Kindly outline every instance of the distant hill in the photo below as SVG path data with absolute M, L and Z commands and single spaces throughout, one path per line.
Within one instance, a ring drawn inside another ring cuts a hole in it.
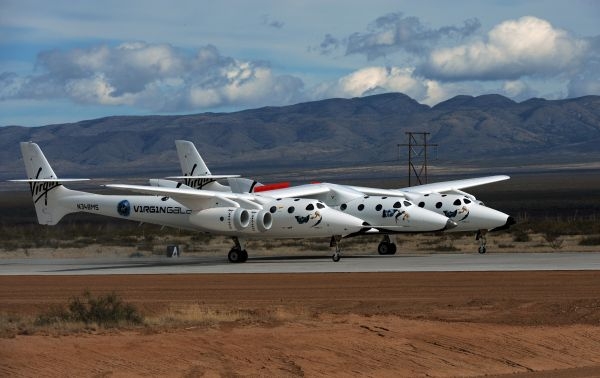
M 392 93 L 352 99 L 330 99 L 281 107 L 269 107 L 230 113 L 209 113 L 175 116 L 119 116 L 32 128 L 13 126 L 0 128 L 0 179 L 24 175 L 18 143 L 31 140 L 38 143 L 60 175 L 82 177 L 136 175 L 148 175 L 152 173 L 178 173 L 179 167 L 175 152 L 174 139 L 192 140 L 215 172 L 243 167 L 246 172 L 267 167 L 278 170 L 318 167 L 365 165 L 396 161 L 398 157 L 398 144 L 406 143 L 406 131 L 431 132 L 429 142 L 437 144 L 437 165 L 455 164 L 480 166 L 523 165 L 538 163 L 562 164 L 600 161 L 600 95 L 563 100 L 532 99 L 519 103 L 499 95 L 458 96 L 432 107 L 417 102 L 404 94 Z

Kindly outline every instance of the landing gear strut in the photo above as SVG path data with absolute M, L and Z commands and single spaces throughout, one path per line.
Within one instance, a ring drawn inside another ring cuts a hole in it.
M 478 249 L 478 253 L 483 254 L 487 253 L 486 252 L 486 248 L 487 240 L 486 236 L 487 230 L 479 230 L 477 233 L 476 238 L 480 243 L 480 245 Z
M 233 240 L 235 244 L 231 249 L 228 254 L 228 260 L 232 263 L 241 263 L 245 262 L 248 258 L 248 253 L 247 253 L 242 244 L 243 240 L 241 244 L 240 241 L 237 237 L 233 237 Z
M 334 262 L 338 262 L 341 258 L 341 235 L 333 235 L 330 242 L 330 247 L 335 247 L 335 251 L 333 255 L 332 254 L 332 259 Z
M 379 244 L 377 250 L 380 255 L 392 255 L 396 253 L 396 246 L 390 239 L 389 235 L 384 235 L 383 239 Z

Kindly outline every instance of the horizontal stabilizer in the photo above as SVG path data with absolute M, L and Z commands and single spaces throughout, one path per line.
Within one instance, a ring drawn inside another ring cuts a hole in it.
M 52 182 L 54 183 L 59 182 L 57 183 L 64 182 L 73 182 L 84 181 L 88 181 L 91 179 L 85 178 L 71 178 L 73 179 L 65 178 L 51 178 L 47 179 L 15 179 L 9 180 L 7 181 L 14 182 Z
M 239 175 L 201 175 L 197 176 L 169 176 L 165 178 L 176 179 L 218 179 L 237 178 L 241 176 Z

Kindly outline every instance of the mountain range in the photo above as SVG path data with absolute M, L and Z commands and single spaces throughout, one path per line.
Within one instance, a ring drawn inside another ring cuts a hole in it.
M 428 142 L 438 146 L 428 152 L 438 165 L 486 166 L 518 166 L 536 164 L 563 164 L 600 162 L 600 95 L 561 100 L 548 100 L 536 98 L 518 103 L 500 95 L 468 96 L 460 95 L 432 107 L 421 104 L 404 94 L 390 93 L 350 99 L 330 99 L 279 107 L 267 107 L 228 113 L 210 113 L 170 116 L 114 116 L 74 123 L 32 127 L 6 126 L 0 128 L 0 179 L 24 177 L 19 145 L 20 141 L 33 141 L 39 144 L 59 175 L 66 177 L 116 177 L 130 175 L 179 174 L 174 139 L 192 140 L 215 173 L 272 169 L 282 171 L 300 168 L 345 167 L 376 165 L 407 160 L 407 132 L 428 132 Z

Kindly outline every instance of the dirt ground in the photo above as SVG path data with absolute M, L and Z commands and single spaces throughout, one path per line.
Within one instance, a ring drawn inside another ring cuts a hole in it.
M 600 271 L 556 272 L 495 272 L 282 274 L 89 276 L 0 276 L 0 313 L 15 319 L 39 314 L 54 304 L 64 304 L 87 288 L 95 294 L 114 292 L 140 309 L 146 320 L 145 325 L 111 329 L 92 327 L 71 331 L 64 329 L 23 330 L 0 339 L 0 376 L 365 376 L 448 377 L 463 376 L 560 377 L 600 377 Z

